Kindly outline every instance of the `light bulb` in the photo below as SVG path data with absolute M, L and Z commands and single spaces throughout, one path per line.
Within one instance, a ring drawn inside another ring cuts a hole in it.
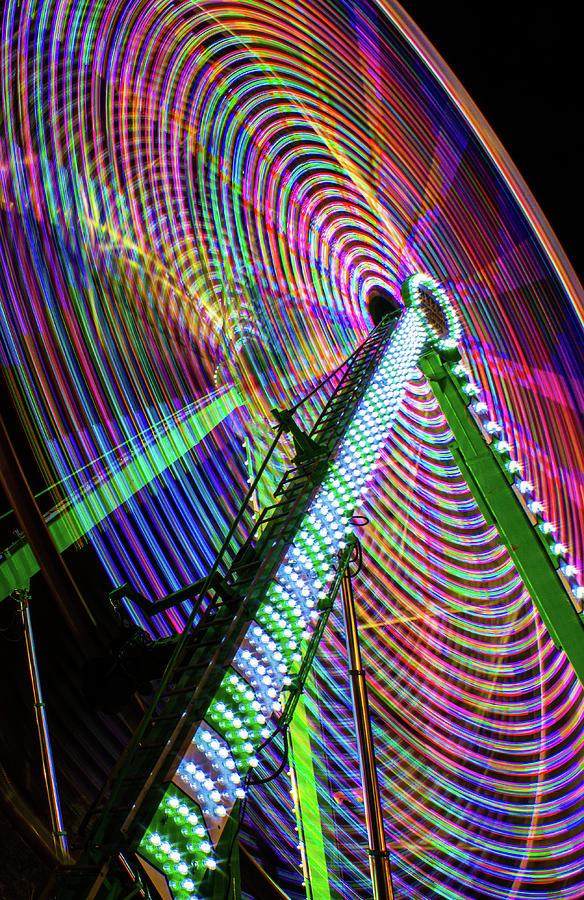
M 521 465 L 515 460 L 510 460 L 505 467 L 510 473 L 516 473 L 521 472 Z

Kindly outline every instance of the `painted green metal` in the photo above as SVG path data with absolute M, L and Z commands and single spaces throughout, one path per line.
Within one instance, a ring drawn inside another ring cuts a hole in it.
M 469 487 L 486 522 L 495 527 L 540 614 L 555 645 L 565 652 L 580 682 L 584 685 L 584 626 L 580 606 L 568 593 L 558 571 L 560 561 L 552 549 L 553 541 L 536 526 L 542 521 L 529 514 L 523 501 L 513 486 L 516 477 L 505 467 L 510 457 L 495 451 L 492 443 L 488 444 L 470 409 L 470 397 L 463 391 L 461 383 L 453 371 L 453 359 L 431 351 L 423 357 L 419 364 L 454 435 L 454 443 L 449 446 L 454 459 Z
M 132 448 L 132 459 L 117 471 L 112 473 L 107 482 L 97 485 L 64 510 L 57 512 L 48 524 L 49 530 L 58 550 L 62 552 L 102 522 L 131 497 L 192 450 L 241 402 L 236 390 L 232 389 L 215 398 L 182 421 L 171 420 L 164 424 L 154 443 L 149 446 L 143 445 L 136 449 Z M 15 590 L 27 589 L 31 578 L 39 569 L 39 565 L 29 544 L 22 539 L 4 552 L 4 556 L 0 562 L 0 601 Z
M 291 758 L 294 774 L 294 796 L 304 866 L 307 896 L 308 900 L 332 900 L 329 870 L 323 836 L 323 822 L 321 814 L 313 760 L 313 752 L 310 737 L 311 730 L 307 705 L 310 701 L 300 696 L 290 728 Z

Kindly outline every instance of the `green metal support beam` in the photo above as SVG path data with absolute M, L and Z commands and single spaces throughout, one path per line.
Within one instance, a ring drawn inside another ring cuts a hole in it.
M 236 390 L 232 389 L 215 398 L 182 421 L 173 420 L 164 425 L 163 431 L 152 444 L 133 452 L 132 460 L 112 474 L 108 481 L 96 486 L 54 517 L 47 525 L 58 551 L 62 552 L 102 522 L 144 487 L 181 459 L 203 440 L 231 412 L 239 405 L 240 401 Z M 5 551 L 4 557 L 0 562 L 0 601 L 16 590 L 27 589 L 32 576 L 39 571 L 39 566 L 30 544 L 20 541 L 12 550 Z
M 307 897 L 311 900 L 332 900 L 329 872 L 323 834 L 323 824 L 321 814 L 313 760 L 308 713 L 304 696 L 299 699 L 290 727 L 291 756 L 293 773 L 294 797 L 305 872 Z
M 509 453 L 496 451 L 496 441 L 487 442 L 488 438 L 470 410 L 471 397 L 465 392 L 456 359 L 431 351 L 422 358 L 419 364 L 454 435 L 455 441 L 450 448 L 454 459 L 469 487 L 486 522 L 495 527 L 540 614 L 555 645 L 565 652 L 580 682 L 584 685 L 584 627 L 581 603 L 571 597 L 569 580 L 560 573 L 561 555 L 553 550 L 556 539 L 541 530 L 542 519 L 528 511 L 525 499 L 516 487 L 517 475 L 512 470 Z

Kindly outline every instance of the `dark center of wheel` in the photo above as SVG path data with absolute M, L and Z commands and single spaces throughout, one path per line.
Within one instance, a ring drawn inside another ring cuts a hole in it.
M 367 301 L 367 308 L 373 322 L 374 326 L 378 325 L 386 315 L 392 314 L 401 309 L 401 305 L 389 291 L 382 287 L 375 287 L 368 296 Z

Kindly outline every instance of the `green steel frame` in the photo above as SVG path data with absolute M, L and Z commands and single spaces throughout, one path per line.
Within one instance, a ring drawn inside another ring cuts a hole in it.
M 174 606 L 191 598 L 193 609 L 142 722 L 91 813 L 85 848 L 75 867 L 62 869 L 57 883 L 59 900 L 117 899 L 120 887 L 116 871 L 118 854 L 135 852 L 199 723 L 204 719 L 246 628 L 253 619 L 276 570 L 326 472 L 327 465 L 371 379 L 395 328 L 397 317 L 387 317 L 346 362 L 347 368 L 321 413 L 311 433 L 319 448 L 311 458 L 297 460 L 297 466 L 285 475 L 276 492 L 275 502 L 261 513 L 243 547 L 233 559 L 233 539 L 264 470 L 285 426 L 280 425 L 272 446 L 254 480 L 207 577 L 171 597 Z M 336 595 L 344 569 L 338 568 L 332 599 Z M 300 671 L 306 674 L 315 649 L 308 648 L 310 660 Z M 329 591 L 323 612 L 330 612 Z M 224 603 L 226 594 L 234 599 Z
M 516 489 L 516 479 L 508 452 L 498 452 L 494 441 L 484 432 L 471 410 L 472 397 L 465 392 L 460 376 L 455 371 L 461 356 L 452 353 L 440 354 L 432 350 L 421 359 L 419 365 L 454 435 L 450 450 L 487 523 L 495 527 L 541 616 L 556 647 L 565 652 L 580 682 L 584 685 L 584 628 L 581 602 L 573 598 L 561 572 L 561 554 L 556 551 L 556 538 L 541 529 L 542 517 L 530 513 L 523 495 Z

